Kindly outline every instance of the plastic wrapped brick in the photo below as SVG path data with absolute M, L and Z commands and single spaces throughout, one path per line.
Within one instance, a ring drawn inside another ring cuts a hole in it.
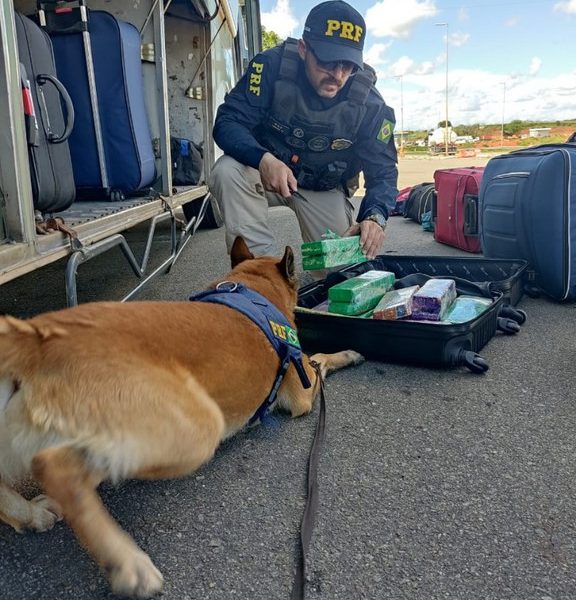
M 376 296 L 378 297 L 366 299 L 358 302 L 339 302 L 329 301 L 329 312 L 331 313 L 349 316 L 368 316 L 364 313 L 370 312 L 370 316 L 372 315 L 372 311 L 378 302 L 381 296 Z
M 487 298 L 472 296 L 465 296 L 463 295 L 456 298 L 452 304 L 448 309 L 443 319 L 446 323 L 464 323 L 472 320 L 486 311 L 491 306 L 493 301 Z
M 302 244 L 301 247 L 303 270 L 313 270 L 365 262 L 367 259 L 362 250 L 360 244 L 360 236 L 351 236 L 347 237 L 335 237 Z
M 385 294 L 379 302 L 373 312 L 373 318 L 383 320 L 395 320 L 410 317 L 412 313 L 413 298 L 415 293 L 420 289 L 420 286 L 417 285 L 390 291 Z
M 450 279 L 430 279 L 414 294 L 413 298 L 412 313 L 411 318 L 414 320 L 420 320 L 441 321 L 450 306 L 456 298 L 456 289 L 454 280 Z
M 371 270 L 333 286 L 328 291 L 328 297 L 330 301 L 339 302 L 358 303 L 378 297 L 379 300 L 386 292 L 392 288 L 395 282 L 395 277 L 394 273 L 387 271 Z

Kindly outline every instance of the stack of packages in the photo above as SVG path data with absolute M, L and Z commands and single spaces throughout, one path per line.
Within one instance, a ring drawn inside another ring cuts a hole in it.
M 372 270 L 331 287 L 328 291 L 328 308 L 329 312 L 345 315 L 371 317 L 372 311 L 386 292 L 394 286 L 395 276 L 392 272 Z
M 305 243 L 301 245 L 303 270 L 315 270 L 358 263 L 365 262 L 367 259 L 363 253 L 360 244 L 360 236 L 339 237 L 334 233 L 328 230 L 323 239 L 318 241 Z
M 373 318 L 391 320 L 401 319 L 419 321 L 429 321 L 449 324 L 462 323 L 472 320 L 487 310 L 492 303 L 491 299 L 487 298 L 468 296 L 457 297 L 455 282 L 451 279 L 430 279 L 422 287 L 414 286 L 392 291 L 385 295 L 374 310 Z
M 394 290 L 395 276 L 392 272 L 378 271 L 370 271 L 332 287 L 328 291 L 328 301 L 321 304 L 316 309 L 349 316 L 357 316 L 382 320 L 423 321 L 448 324 L 462 323 L 472 320 L 488 309 L 492 303 L 492 299 L 472 296 L 457 296 L 455 282 L 451 279 L 430 279 L 421 287 L 417 285 Z

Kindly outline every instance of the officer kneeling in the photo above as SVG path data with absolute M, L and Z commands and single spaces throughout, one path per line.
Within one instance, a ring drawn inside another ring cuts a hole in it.
M 359 234 L 364 253 L 371 259 L 379 253 L 383 242 L 389 207 L 394 206 L 397 193 L 397 157 L 393 134 L 395 120 L 393 110 L 387 106 L 375 86 L 374 71 L 364 65 L 362 54 L 366 32 L 364 18 L 343 0 L 329 0 L 314 7 L 307 17 L 302 40 L 287 39 L 283 44 L 257 55 L 251 62 L 247 71 L 219 108 L 213 132 L 215 141 L 225 153 L 213 166 L 210 188 L 223 213 L 228 251 L 237 235 L 243 236 L 254 256 L 278 254 L 274 237 L 268 226 L 268 206 L 289 206 L 296 214 L 304 242 L 318 240 L 327 229 L 346 236 Z M 363 170 L 366 191 L 355 222 L 346 182 Z

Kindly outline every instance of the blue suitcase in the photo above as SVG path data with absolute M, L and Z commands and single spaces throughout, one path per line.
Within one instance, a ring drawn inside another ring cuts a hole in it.
M 492 158 L 485 168 L 480 191 L 480 220 L 481 240 L 484 256 L 490 258 L 525 259 L 533 271 L 533 282 L 537 288 L 556 300 L 576 300 L 576 144 L 550 144 L 525 149 Z
M 118 190 L 124 194 L 129 194 L 151 184 L 156 176 L 155 160 L 145 104 L 140 50 L 141 44 L 138 29 L 104 11 L 85 11 L 88 17 L 84 24 L 89 34 L 65 20 L 69 12 L 56 12 L 49 13 L 47 28 L 53 43 L 58 76 L 69 91 L 77 116 L 76 124 L 69 140 L 76 186 L 80 194 L 96 189 Z M 100 161 L 97 124 L 91 102 L 90 81 L 92 68 L 94 77 L 103 153 L 104 170 Z M 90 57 L 85 54 L 85 39 L 89 39 Z M 43 3 L 45 9 L 51 3 Z

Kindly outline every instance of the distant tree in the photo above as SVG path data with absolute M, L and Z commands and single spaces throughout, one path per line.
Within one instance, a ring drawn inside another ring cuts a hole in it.
M 277 33 L 273 31 L 269 31 L 262 27 L 262 49 L 265 50 L 275 47 L 280 44 L 284 41 Z
M 527 123 L 523 121 L 519 120 L 514 120 L 509 123 L 504 125 L 504 134 L 508 136 L 516 135 L 523 129 L 527 128 Z
M 480 129 L 478 123 L 473 125 L 461 125 L 454 127 L 454 130 L 458 136 L 465 136 L 480 137 L 479 133 Z

